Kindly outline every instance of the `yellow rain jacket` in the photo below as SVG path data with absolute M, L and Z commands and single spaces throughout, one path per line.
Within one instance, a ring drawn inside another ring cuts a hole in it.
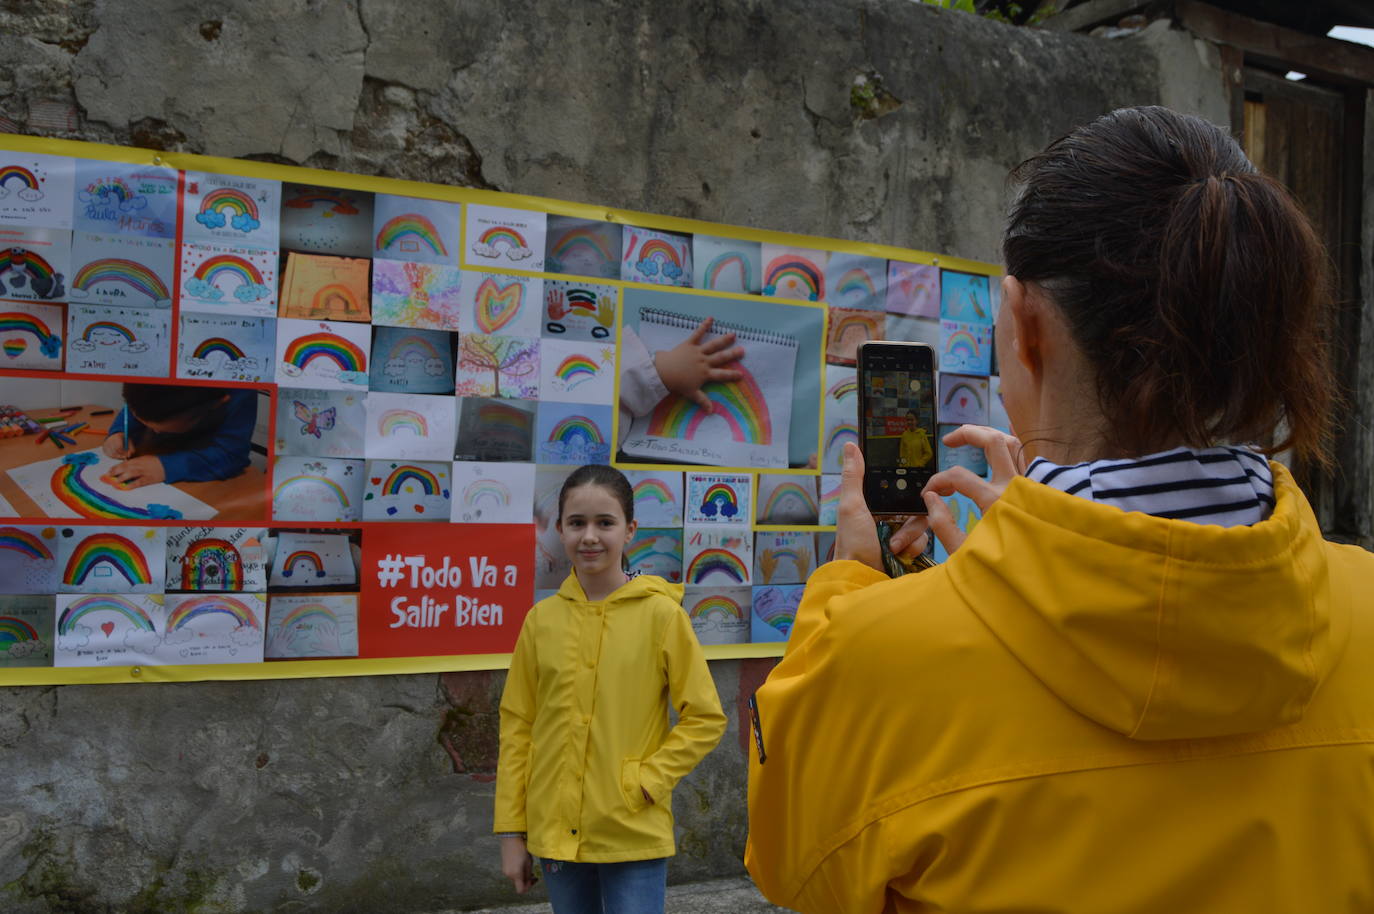
M 556 594 L 537 603 L 526 617 L 517 642 L 502 699 L 494 832 L 525 832 L 530 853 L 555 860 L 601 863 L 660 858 L 674 854 L 671 790 L 718 742 L 727 725 L 703 652 L 681 603 L 683 588 L 653 575 L 636 576 L 601 602 L 588 601 L 575 575 L 570 575 Z M 669 729 L 669 705 L 678 711 L 679 722 Z
M 832 562 L 811 575 L 784 658 L 755 697 L 765 762 L 750 755 L 748 869 L 769 900 L 805 912 L 1034 912 L 1038 914 L 1152 914 L 1374 911 L 1374 554 L 1324 542 L 1309 506 L 1285 469 L 1274 464 L 1277 503 L 1270 520 L 1229 529 L 1126 513 L 1018 477 L 946 565 L 892 581 L 856 562 Z

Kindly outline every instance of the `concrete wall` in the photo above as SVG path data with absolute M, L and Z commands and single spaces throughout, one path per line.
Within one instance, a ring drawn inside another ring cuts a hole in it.
M 1017 29 L 903 0 L 682 0 L 678 3 L 595 0 L 509 0 L 505 4 L 355 0 L 47 0 L 0 7 L 0 129 L 198 152 L 520 192 L 729 223 L 888 243 L 996 261 L 1004 176 L 1009 166 L 1073 125 L 1119 105 L 1166 102 L 1224 122 L 1228 108 L 1212 49 L 1162 23 L 1117 42 Z M 10 801 L 0 812 L 0 908 L 10 912 L 418 911 L 483 904 L 506 898 L 489 829 L 500 673 L 182 685 L 0 689 L 0 768 Z M 670 870 L 675 881 L 739 872 L 745 831 L 745 745 L 735 721 L 722 744 L 677 792 L 680 852 Z M 754 689 L 770 663 L 716 662 L 713 670 L 727 709 Z M 852 92 L 859 77 L 872 92 Z

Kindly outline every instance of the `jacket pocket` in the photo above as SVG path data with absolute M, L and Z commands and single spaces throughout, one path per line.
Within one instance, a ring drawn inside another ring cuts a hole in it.
M 644 796 L 640 774 L 641 762 L 640 758 L 628 758 L 622 761 L 621 782 L 621 788 L 623 797 L 632 812 L 637 812 L 650 805 Z

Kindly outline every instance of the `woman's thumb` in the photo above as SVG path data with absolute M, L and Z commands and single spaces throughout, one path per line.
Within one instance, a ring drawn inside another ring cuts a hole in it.
M 934 491 L 928 491 L 922 494 L 927 508 L 930 529 L 944 547 L 947 553 L 952 554 L 962 545 L 965 535 L 958 525 L 946 501 Z

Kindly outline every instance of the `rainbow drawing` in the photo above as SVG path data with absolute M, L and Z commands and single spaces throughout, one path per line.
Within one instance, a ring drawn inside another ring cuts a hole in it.
M 355 215 L 359 213 L 352 199 L 340 193 L 320 188 L 311 188 L 303 192 L 299 192 L 289 200 L 284 202 L 284 206 L 295 209 L 312 209 L 316 203 L 326 204 L 330 206 L 329 214 L 346 215 Z
M 856 342 L 873 339 L 874 326 L 873 319 L 866 313 L 844 313 L 831 325 L 830 338 L 836 341 L 846 340 L 855 337 L 853 331 L 857 331 L 858 340 Z
M 209 585 L 226 590 L 241 590 L 243 585 L 243 563 L 239 552 L 230 542 L 219 538 L 207 538 L 193 542 L 182 558 L 183 587 L 194 590 L 204 589 Z
M 13 270 L 26 274 L 32 282 L 51 287 L 54 277 L 54 271 L 50 264 L 40 255 L 30 250 L 15 247 L 0 252 L 0 273 Z
M 488 229 L 479 236 L 478 243 L 494 248 L 497 244 L 504 244 L 513 250 L 521 250 L 528 247 L 526 240 L 514 227 L 504 226 L 495 226 Z
M 61 337 L 53 333 L 44 321 L 30 314 L 19 312 L 0 312 L 0 335 L 18 332 L 30 334 L 38 340 L 42 353 L 49 358 L 58 358 L 63 350 Z
M 756 614 L 768 625 L 785 635 L 789 634 L 791 628 L 795 620 L 795 609 L 784 604 L 777 604 L 759 613 L 756 605 Z
M 582 289 L 569 289 L 566 296 L 569 310 L 579 310 L 594 314 L 598 312 L 598 298 L 594 291 Z
M 39 181 L 32 171 L 21 166 L 12 164 L 0 168 L 0 188 L 6 188 L 10 181 L 17 180 L 23 185 L 23 189 L 38 190 Z
M 255 203 L 247 193 L 241 190 L 230 188 L 219 188 L 203 196 L 199 213 L 222 213 L 227 211 L 233 216 L 245 215 L 254 221 L 259 221 L 259 212 Z
M 236 627 L 256 629 L 260 628 L 256 614 L 242 601 L 237 598 L 219 595 L 209 595 L 181 601 L 170 614 L 167 623 L 167 631 L 171 633 L 179 630 L 195 619 L 218 614 L 227 615 L 237 623 Z
M 738 268 L 740 280 L 737 288 L 746 290 L 751 288 L 752 268 L 749 259 L 736 252 L 727 252 L 718 256 L 707 265 L 704 275 L 705 282 L 704 289 L 734 288 L 734 286 L 723 282 L 726 272 L 732 268 Z
M 91 518 L 126 519 L 173 519 L 182 517 L 181 512 L 164 505 L 151 504 L 146 508 L 139 508 L 121 503 L 93 488 L 84 476 L 85 469 L 98 462 L 98 457 L 91 451 L 64 456 L 62 465 L 53 473 L 50 484 L 52 492 L 66 506 L 81 516 Z
M 406 483 L 413 482 L 420 486 L 424 495 L 444 494 L 441 483 L 436 475 L 423 467 L 411 465 L 400 465 L 390 473 L 381 486 L 381 495 L 397 495 L 401 494 Z
M 761 518 L 773 518 L 790 502 L 796 502 L 804 513 L 814 516 L 818 511 L 818 506 L 814 494 L 795 482 L 787 481 L 777 486 L 770 494 L 760 514 Z
M 740 380 L 729 382 L 709 382 L 700 389 L 712 401 L 713 410 L 708 413 L 692 401 L 676 396 L 661 400 L 650 416 L 648 434 L 666 438 L 693 439 L 702 423 L 709 416 L 725 419 L 733 441 L 769 446 L 773 439 L 771 416 L 763 393 L 752 375 L 741 362 L 732 366 L 744 376 Z
M 689 615 L 693 619 L 710 619 L 714 618 L 729 622 L 735 622 L 742 621 L 744 617 L 743 611 L 737 602 L 727 597 L 720 595 L 713 595 L 703 599 L 694 605 Z
M 959 356 L 971 360 L 977 360 L 980 356 L 981 348 L 976 337 L 969 331 L 961 329 L 950 334 L 944 345 L 944 353 L 953 356 Z
M 280 621 L 281 628 L 285 630 L 308 623 L 318 622 L 334 626 L 338 626 L 338 619 L 335 613 L 327 606 L 321 603 L 305 603 L 295 607 L 285 616 Z
M 303 474 L 287 478 L 274 486 L 274 500 L 292 493 L 298 489 L 311 486 L 321 486 L 331 493 L 341 506 L 347 508 L 350 504 L 347 495 L 339 485 L 326 477 L 305 475 Z
M 428 423 L 425 416 L 412 410 L 401 408 L 387 409 L 378 420 L 378 432 L 384 437 L 394 437 L 400 432 L 406 432 L 415 437 L 422 438 L 428 437 L 429 432 Z
M 281 566 L 283 577 L 292 577 L 298 562 L 304 562 L 307 566 L 308 572 L 313 572 L 315 577 L 324 577 L 326 574 L 323 560 L 317 552 L 311 550 L 299 549 L 288 554 Z
M 773 260 L 765 270 L 763 294 L 767 295 L 805 298 L 816 302 L 824 297 L 824 280 L 821 272 L 811 261 L 793 256 L 783 256 Z
M 834 297 L 843 298 L 853 295 L 865 300 L 875 297 L 877 293 L 872 278 L 866 270 L 856 267 L 846 272 L 840 279 L 836 287 Z
M 584 251 L 598 263 L 604 264 L 618 262 L 617 254 L 610 249 L 605 235 L 592 226 L 583 226 L 573 228 L 559 236 L 549 253 L 560 261 L 566 262 L 569 257 Z
M 113 321 L 94 321 L 87 325 L 81 336 L 82 340 L 90 342 L 95 334 L 107 332 L 123 337 L 127 344 L 137 341 L 134 333 L 125 326 Z
M 633 496 L 635 503 L 652 500 L 662 504 L 670 505 L 674 503 L 674 497 L 668 486 L 661 480 L 657 478 L 647 478 L 634 485 L 633 490 Z
M 846 441 L 852 441 L 858 445 L 859 438 L 857 425 L 852 423 L 837 423 L 832 429 L 826 442 L 825 451 L 828 455 L 833 449 L 842 448 Z
M 858 389 L 857 381 L 856 377 L 846 377 L 837 382 L 828 389 L 827 396 L 837 401 L 841 401 L 857 393 Z
M 571 415 L 558 422 L 548 438 L 549 443 L 557 442 L 567 445 L 580 437 L 586 446 L 601 445 L 605 443 L 603 435 L 595 422 L 585 416 L 577 415 Z
M 112 196 L 124 203 L 137 196 L 120 177 L 102 179 L 87 185 L 86 191 L 91 197 L 98 198 L 108 196 Z
M 726 483 L 718 482 L 710 485 L 702 496 L 700 511 L 707 516 L 714 516 L 717 512 L 726 517 L 731 517 L 738 513 L 739 507 L 738 497 L 734 489 Z
M 0 615 L 0 646 L 7 650 L 11 644 L 40 640 L 36 630 L 25 620 L 10 616 Z
M 961 393 L 967 394 L 976 405 L 976 409 L 980 411 L 986 408 L 983 397 L 973 386 L 966 382 L 958 382 L 949 389 L 943 401 L 943 405 L 947 407 L 952 406 L 955 397 Z
M 212 285 L 217 285 L 217 281 L 222 277 L 234 278 L 238 280 L 237 284 L 264 285 L 264 278 L 256 266 L 244 258 L 229 254 L 220 254 L 208 258 L 199 265 L 192 275 L 196 278 Z
M 64 609 L 58 621 L 58 632 L 63 635 L 73 633 L 77 622 L 86 616 L 100 612 L 112 612 L 125 619 L 137 630 L 143 632 L 155 632 L 155 627 L 153 621 L 141 606 L 124 598 L 113 595 L 94 595 L 73 602 Z
M 599 366 L 586 355 L 576 353 L 565 358 L 558 366 L 555 371 L 555 375 L 564 382 L 566 389 L 572 389 L 582 382 L 596 377 L 599 372 Z
M 426 339 L 417 335 L 409 335 L 398 340 L 390 351 L 389 359 L 408 360 L 413 357 L 417 357 L 423 360 L 439 359 L 440 355 L 431 343 Z
M 150 268 L 136 261 L 119 258 L 104 258 L 89 262 L 76 273 L 72 281 L 73 288 L 84 291 L 99 283 L 111 282 L 126 285 L 151 300 L 162 301 L 171 298 L 166 284 Z
M 283 356 L 283 361 L 303 370 L 316 358 L 323 358 L 334 363 L 341 371 L 360 372 L 365 370 L 366 357 L 360 347 L 339 335 L 327 332 L 318 332 L 304 335 L 293 340 L 286 346 Z
M 708 548 L 692 558 L 687 568 L 686 581 L 693 584 L 702 583 L 707 577 L 717 574 L 724 575 L 736 583 L 748 583 L 748 570 L 744 564 L 734 553 L 722 548 Z
M 202 341 L 193 349 L 192 356 L 197 359 L 206 359 L 214 353 L 222 353 L 230 361 L 236 361 L 245 358 L 245 354 L 233 341 L 220 337 L 211 337 Z
M 484 403 L 478 409 L 478 423 L 483 429 L 485 433 L 495 437 L 504 437 L 520 441 L 529 436 L 531 429 L 532 414 L 524 410 L 498 403 Z
M 659 263 L 670 263 L 676 267 L 681 267 L 681 258 L 676 248 L 664 239 L 650 238 L 640 248 L 639 261 L 655 261 Z
M 27 347 L 26 341 L 19 339 L 11 339 L 3 342 L 0 346 L 8 357 L 15 358 L 24 352 Z
M 471 507 L 477 507 L 483 500 L 490 500 L 496 507 L 508 507 L 511 502 L 511 494 L 509 489 L 502 481 L 486 478 L 473 481 L 463 489 L 462 500 L 465 505 Z
M 510 323 L 518 314 L 523 300 L 524 286 L 519 280 L 514 280 L 508 285 L 502 286 L 496 279 L 489 277 L 481 282 L 475 294 L 475 316 L 479 329 L 486 334 L 494 333 Z
M 69 558 L 63 574 L 63 583 L 72 586 L 82 586 L 98 565 L 104 564 L 120 574 L 130 586 L 152 584 L 152 577 L 146 558 L 140 549 L 126 538 L 113 533 L 99 533 L 88 537 L 77 545 Z
M 436 256 L 447 256 L 447 251 L 439 231 L 427 217 L 419 213 L 407 213 L 394 217 L 386 222 L 376 236 L 376 250 L 381 253 L 411 236 L 427 245 Z M 419 250 L 419 245 L 410 242 L 400 248 Z
M 29 559 L 40 560 L 52 560 L 53 555 L 46 545 L 36 536 L 22 529 L 15 527 L 0 527 L 0 550 L 6 550 L 16 552 Z
M 312 313 L 320 313 L 331 314 L 338 310 L 342 310 L 345 314 L 362 310 L 357 300 L 354 290 L 348 286 L 340 283 L 330 283 L 318 289 L 312 297 L 310 308 Z
M 632 544 L 625 552 L 626 559 L 631 567 L 636 567 L 655 558 L 665 558 L 677 563 L 681 562 L 680 546 L 675 538 L 662 536 L 652 536 L 640 540 Z M 667 540 L 667 549 L 657 548 L 662 540 Z

